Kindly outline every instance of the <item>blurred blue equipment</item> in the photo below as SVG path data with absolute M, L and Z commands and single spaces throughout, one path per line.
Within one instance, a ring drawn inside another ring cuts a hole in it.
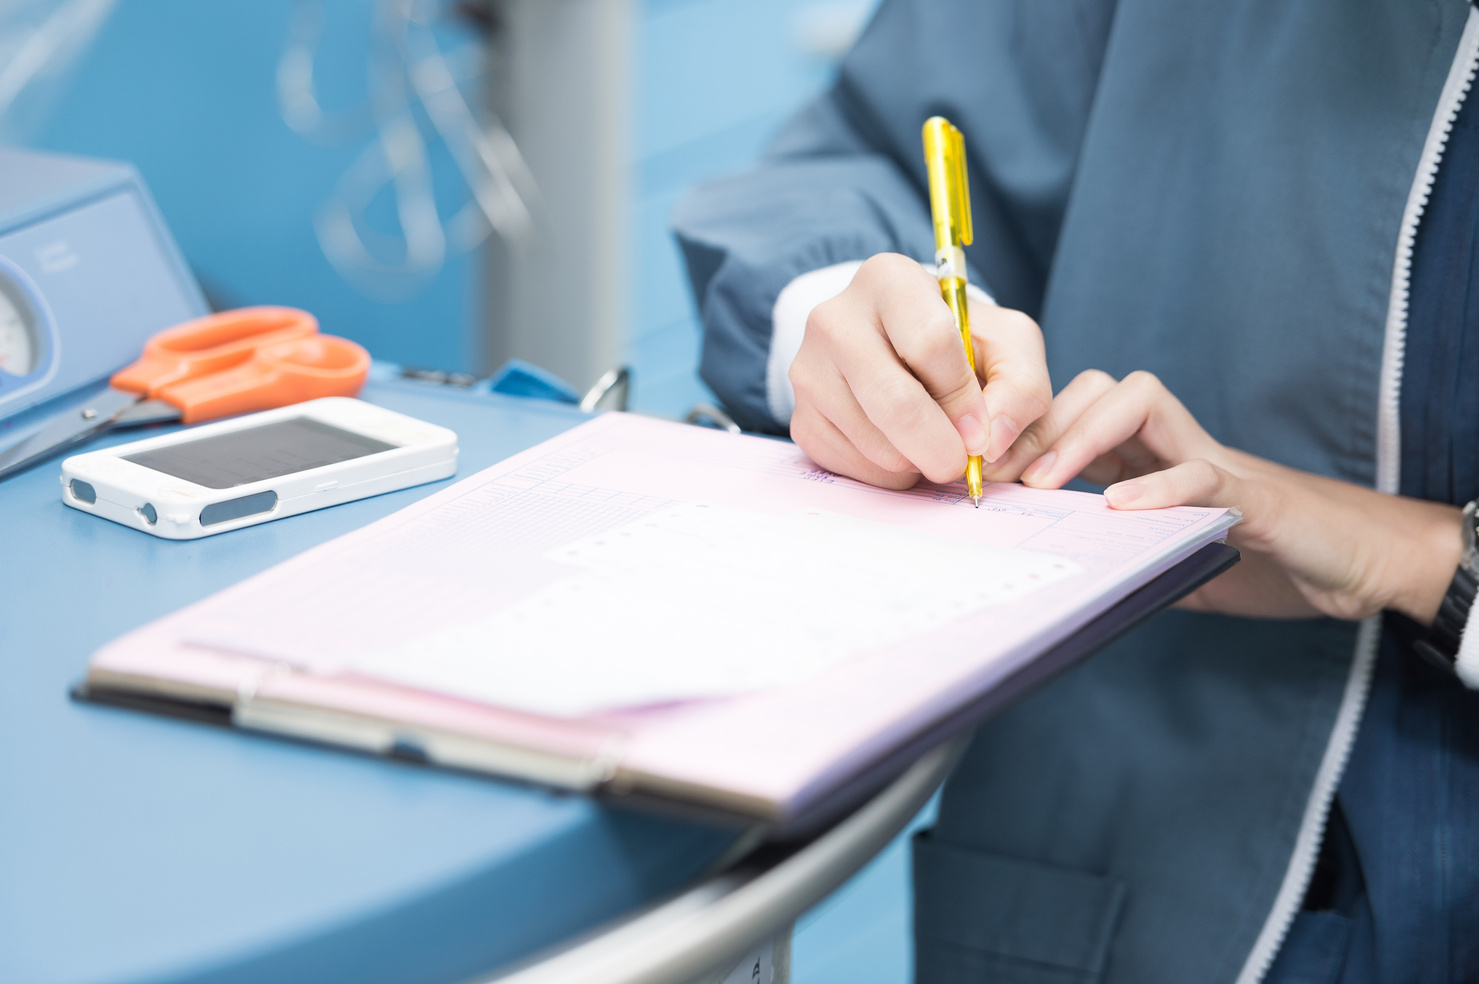
M 0 148 L 0 439 L 19 436 L 54 409 L 32 409 L 61 395 L 98 382 L 134 358 L 148 336 L 171 325 L 209 313 L 207 304 L 137 173 L 126 165 L 58 155 Z

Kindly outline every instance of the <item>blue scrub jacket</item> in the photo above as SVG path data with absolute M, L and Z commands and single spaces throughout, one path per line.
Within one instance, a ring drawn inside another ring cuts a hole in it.
M 765 366 L 776 294 L 799 273 L 885 251 L 933 257 L 919 128 L 930 114 L 946 114 L 966 135 L 977 238 L 967 258 L 994 297 L 1041 320 L 1055 386 L 1087 368 L 1155 371 L 1220 441 L 1295 467 L 1396 492 L 1392 427 L 1405 318 L 1403 247 L 1424 193 L 1420 163 L 1471 13 L 1463 0 L 1267 0 L 1215 3 L 1160 0 L 887 0 L 843 66 L 836 86 L 792 121 L 758 169 L 693 192 L 673 217 L 706 328 L 701 373 L 745 427 L 784 431 L 766 407 Z M 1249 982 L 1262 979 L 1296 915 L 1367 694 L 1381 629 L 1327 620 L 1265 622 L 1170 612 L 984 727 L 946 790 L 938 825 L 915 845 L 917 971 L 920 982 Z

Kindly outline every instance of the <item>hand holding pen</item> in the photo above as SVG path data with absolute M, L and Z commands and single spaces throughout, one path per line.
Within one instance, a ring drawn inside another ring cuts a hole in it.
M 1019 434 L 1046 411 L 1052 396 L 1040 329 L 1026 314 L 979 300 L 967 300 L 974 361 L 968 361 L 954 313 L 943 298 L 940 283 L 916 260 L 896 253 L 879 253 L 865 262 L 843 292 L 811 309 L 802 343 L 788 373 L 795 395 L 790 434 L 813 461 L 830 470 L 882 487 L 909 488 L 923 476 L 942 485 L 960 479 L 971 455 L 979 455 L 987 466 L 1004 456 Z

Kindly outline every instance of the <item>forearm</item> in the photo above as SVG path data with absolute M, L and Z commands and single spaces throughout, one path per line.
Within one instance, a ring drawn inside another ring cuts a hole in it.
M 1462 548 L 1460 507 L 1381 493 L 1358 485 L 1298 471 L 1226 448 L 1224 466 L 1245 481 L 1275 490 L 1275 509 L 1288 515 L 1282 523 L 1258 523 L 1253 532 L 1257 548 L 1293 561 L 1293 568 L 1311 573 L 1307 584 L 1327 601 L 1340 594 L 1347 598 L 1350 618 L 1385 610 L 1396 611 L 1426 626 L 1431 623 L 1454 575 Z
M 1371 572 L 1369 591 L 1380 609 L 1399 612 L 1424 625 L 1430 625 L 1453 577 L 1462 548 L 1460 507 L 1397 496 L 1387 496 L 1361 487 L 1347 486 L 1352 518 L 1361 517 L 1366 528 L 1353 531 L 1364 550 L 1363 567 Z

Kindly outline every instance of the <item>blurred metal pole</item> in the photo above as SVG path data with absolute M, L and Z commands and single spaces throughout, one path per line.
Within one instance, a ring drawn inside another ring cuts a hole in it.
M 561 376 L 582 391 L 621 358 L 625 329 L 630 231 L 629 144 L 631 125 L 632 0 L 494 0 L 489 59 L 489 101 L 515 138 L 540 190 L 534 235 L 526 246 L 512 245 L 492 236 L 485 251 L 484 289 L 485 369 L 492 369 L 509 357 L 525 358 Z

